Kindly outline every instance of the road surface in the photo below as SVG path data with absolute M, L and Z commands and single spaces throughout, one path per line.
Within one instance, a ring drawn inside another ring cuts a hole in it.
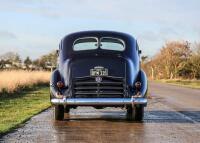
M 200 90 L 181 87 L 158 83 L 151 82 L 149 88 L 149 93 L 152 97 L 149 102 L 145 112 L 144 121 L 141 123 L 125 121 L 125 111 L 117 108 L 109 108 L 98 110 L 88 107 L 83 107 L 70 111 L 70 116 L 65 116 L 65 121 L 54 121 L 53 116 L 53 107 L 34 117 L 20 128 L 4 136 L 0 140 L 0 142 L 10 143 L 15 142 L 37 142 L 41 143 L 46 142 L 65 143 L 63 142 L 71 143 L 69 142 L 84 143 L 196 143 L 200 142 Z

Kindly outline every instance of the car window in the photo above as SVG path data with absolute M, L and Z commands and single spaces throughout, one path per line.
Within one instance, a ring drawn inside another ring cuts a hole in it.
M 101 37 L 100 44 L 100 48 L 103 49 L 111 50 L 118 51 L 123 51 L 125 48 L 125 44 L 123 40 L 121 39 L 109 37 L 103 37 L 102 39 Z
M 73 50 L 75 51 L 90 50 L 97 49 L 98 47 L 98 42 L 97 38 L 89 37 L 83 37 L 85 38 L 80 38 L 76 40 L 75 41 L 73 45 Z

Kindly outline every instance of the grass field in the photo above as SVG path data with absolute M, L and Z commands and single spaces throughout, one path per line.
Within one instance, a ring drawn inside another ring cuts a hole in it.
M 30 71 L 16 70 L 12 71 L 14 70 L 10 71 L 0 71 L 0 93 L 13 93 L 17 91 L 19 91 L 25 88 L 30 87 L 34 85 L 40 84 L 49 83 L 50 72 L 44 71 Z
M 158 82 L 162 82 L 170 84 L 175 85 L 186 87 L 198 89 L 200 89 L 200 80 L 155 80 Z
M 20 124 L 26 121 L 32 117 L 34 115 L 49 107 L 50 107 L 49 96 L 49 89 L 48 85 L 37 85 L 39 86 L 34 86 L 30 88 L 26 89 L 25 89 L 18 94 L 14 93 L 15 94 L 10 94 L 9 96 L 5 95 L 0 96 L 0 134 L 2 134 L 9 131 L 14 128 L 18 127 L 19 125 Z

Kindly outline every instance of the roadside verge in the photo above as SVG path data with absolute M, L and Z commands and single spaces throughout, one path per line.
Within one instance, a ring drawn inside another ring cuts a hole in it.
M 197 89 L 200 89 L 200 80 L 176 80 L 178 79 L 174 80 L 168 80 L 162 79 L 164 80 L 154 80 L 152 81 L 166 83 L 168 84 L 180 86 L 185 87 Z
M 19 127 L 21 123 L 23 123 L 30 119 L 33 116 L 50 107 L 51 105 L 49 101 L 49 89 L 48 85 L 37 85 L 21 91 L 20 92 L 7 95 L 0 95 L 0 137 L 4 134 L 10 131 L 15 128 Z

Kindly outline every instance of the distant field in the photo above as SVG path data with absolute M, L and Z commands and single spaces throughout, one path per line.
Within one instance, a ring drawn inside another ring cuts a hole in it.
M 13 71 L 0 71 L 0 93 L 13 93 L 27 87 L 30 87 L 34 85 L 41 84 L 49 83 L 50 72 L 44 71 L 30 71 L 17 70 Z
M 193 88 L 200 89 L 200 80 L 155 80 L 158 82 L 162 82 L 171 84 L 185 87 Z

